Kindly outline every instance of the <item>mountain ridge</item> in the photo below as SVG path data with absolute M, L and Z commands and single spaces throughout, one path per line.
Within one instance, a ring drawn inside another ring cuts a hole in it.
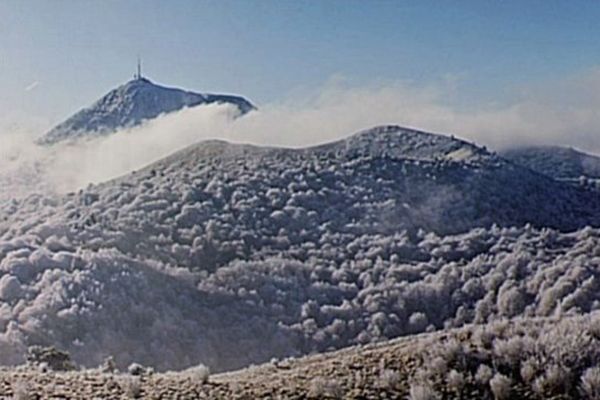
M 211 154 L 226 158 L 238 156 L 240 152 L 255 155 L 274 153 L 305 155 L 313 153 L 335 157 L 343 154 L 349 157 L 367 156 L 429 162 L 466 162 L 473 165 L 484 162 L 507 162 L 496 154 L 465 140 L 438 133 L 431 133 L 421 130 L 395 125 L 381 125 L 359 131 L 344 137 L 324 143 L 312 145 L 305 147 L 289 147 L 273 146 L 240 142 L 231 142 L 220 139 L 203 140 L 166 156 L 162 159 L 141 168 L 141 170 L 151 168 L 155 164 L 163 164 L 167 162 L 176 162 L 187 157 L 193 157 L 195 152 L 205 156 Z
M 500 152 L 501 155 L 511 161 L 557 179 L 576 180 L 582 178 L 600 179 L 600 157 L 569 147 L 546 145 L 532 146 L 534 145 L 506 149 Z
M 111 134 L 120 129 L 133 127 L 164 114 L 174 112 L 186 107 L 193 107 L 205 104 L 230 104 L 235 106 L 242 115 L 256 108 L 251 102 L 240 96 L 225 94 L 198 93 L 156 84 L 144 77 L 138 77 L 131 80 L 110 91 L 90 106 L 80 110 L 50 130 L 38 140 L 39 144 L 49 145 L 63 141 L 70 141 L 88 137 Z

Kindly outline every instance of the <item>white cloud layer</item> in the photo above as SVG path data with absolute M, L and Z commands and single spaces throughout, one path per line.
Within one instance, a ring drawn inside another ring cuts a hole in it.
M 453 85 L 419 87 L 403 82 L 355 87 L 332 83 L 311 95 L 275 104 L 259 105 L 260 110 L 238 119 L 234 119 L 235 111 L 227 106 L 204 106 L 185 110 L 162 117 L 135 129 L 77 145 L 62 145 L 49 148 L 40 148 L 32 144 L 32 138 L 22 134 L 0 134 L 0 183 L 14 194 L 34 188 L 38 191 L 45 185 L 61 191 L 77 189 L 91 182 L 99 182 L 127 173 L 202 139 L 215 138 L 269 145 L 303 146 L 330 141 L 376 125 L 397 124 L 429 131 L 453 134 L 496 149 L 523 144 L 556 144 L 573 146 L 587 151 L 600 153 L 600 72 L 598 68 L 554 83 L 529 88 L 507 104 L 491 108 L 466 110 L 452 102 L 453 93 L 458 89 Z

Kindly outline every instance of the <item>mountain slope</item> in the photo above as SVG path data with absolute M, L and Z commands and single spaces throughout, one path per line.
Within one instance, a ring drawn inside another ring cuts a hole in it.
M 205 381 L 199 369 L 165 373 L 147 373 L 137 377 L 118 372 L 101 373 L 97 370 L 71 371 L 67 373 L 45 373 L 33 368 L 14 368 L 0 370 L 0 395 L 10 399 L 27 390 L 29 398 L 51 398 L 62 397 L 85 400 L 92 398 L 126 399 L 134 397 L 151 399 L 164 397 L 194 399 L 206 398 L 219 400 L 236 398 L 253 399 L 275 398 L 280 399 L 449 399 L 474 400 L 498 398 L 532 400 L 543 398 L 578 399 L 596 399 L 600 383 L 597 378 L 600 340 L 600 319 L 597 312 L 589 315 L 558 318 L 523 318 L 417 335 L 298 358 L 274 359 L 267 363 L 236 371 L 212 375 Z
M 137 186 L 148 180 L 167 183 L 179 172 L 199 182 L 212 182 L 224 187 L 224 201 L 238 200 L 237 196 L 230 199 L 235 186 L 244 188 L 241 200 L 266 193 L 270 189 L 270 212 L 293 206 L 315 211 L 322 223 L 334 218 L 337 225 L 351 231 L 352 220 L 370 221 L 372 232 L 397 231 L 403 229 L 422 228 L 444 234 L 465 231 L 476 226 L 532 224 L 570 230 L 590 224 L 595 225 L 599 220 L 600 199 L 593 193 L 556 182 L 546 177 L 515 165 L 470 143 L 448 137 L 390 126 L 362 132 L 343 140 L 320 146 L 300 150 L 267 148 L 229 144 L 222 142 L 202 142 L 123 179 Z M 196 187 L 192 181 L 181 184 L 182 193 L 189 189 L 196 192 L 204 186 Z M 160 171 L 170 172 L 156 177 L 151 175 Z M 209 214 L 219 214 L 214 208 Z M 546 200 L 551 197 L 555 200 L 550 203 Z
M 447 137 L 391 126 L 364 131 L 341 141 L 305 149 L 268 148 L 213 141 L 199 143 L 127 176 L 68 195 L 54 197 L 32 196 L 0 205 L 0 362 L 19 363 L 27 344 L 52 344 L 68 350 L 77 362 L 91 367 L 112 354 L 120 366 L 136 361 L 162 369 L 186 367 L 201 362 L 218 371 L 237 368 L 276 357 L 305 354 L 409 334 L 520 315 L 545 316 L 559 312 L 586 313 L 600 305 L 596 249 L 600 249 L 600 230 L 586 228 L 567 234 L 547 227 L 569 230 L 598 224 L 598 195 L 522 168 L 474 145 Z
M 176 111 L 186 107 L 192 107 L 204 104 L 220 103 L 236 105 L 242 115 L 255 108 L 248 100 L 238 96 L 211 94 L 201 94 L 157 85 L 145 78 L 136 78 L 111 91 L 88 108 L 83 109 L 55 127 L 38 140 L 43 144 L 50 144 L 66 140 L 71 140 L 94 135 L 109 134 L 119 129 L 128 128 L 138 125 L 144 121 L 155 118 L 160 115 Z
M 532 146 L 526 147 L 510 149 L 501 152 L 502 156 L 518 164 L 547 175 L 559 179 L 577 179 L 581 177 L 600 179 L 600 157 L 584 153 L 571 148 L 555 146 Z

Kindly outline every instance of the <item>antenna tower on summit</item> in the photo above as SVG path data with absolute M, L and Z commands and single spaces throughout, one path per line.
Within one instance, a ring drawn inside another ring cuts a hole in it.
M 142 79 L 141 68 L 141 59 L 138 55 L 137 62 L 137 72 L 135 76 L 135 79 Z

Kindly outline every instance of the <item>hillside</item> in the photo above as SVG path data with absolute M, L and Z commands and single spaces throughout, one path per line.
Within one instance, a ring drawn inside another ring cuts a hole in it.
M 306 149 L 265 148 L 214 141 L 200 143 L 122 178 L 63 196 L 33 196 L 0 204 L 0 362 L 7 364 L 21 363 L 28 344 L 55 345 L 69 351 L 78 363 L 93 367 L 112 354 L 121 368 L 135 361 L 161 370 L 182 368 L 202 362 L 216 371 L 231 370 L 277 357 L 296 356 L 427 331 L 516 316 L 548 316 L 558 312 L 584 313 L 599 307 L 597 255 L 600 231 L 583 226 L 598 224 L 598 198 L 594 193 L 562 183 L 509 162 L 474 145 L 448 137 L 390 126 L 368 130 L 337 142 Z
M 503 151 L 501 155 L 507 159 L 543 174 L 559 179 L 574 180 L 582 177 L 596 179 L 600 179 L 600 157 L 589 154 L 570 148 L 555 146 L 531 146 L 529 147 L 516 148 Z
M 600 341 L 598 313 L 589 316 L 558 319 L 524 319 L 511 322 L 506 321 L 414 336 L 305 357 L 283 359 L 233 372 L 210 376 L 207 381 L 199 368 L 175 373 L 147 373 L 140 376 L 97 370 L 64 373 L 42 372 L 33 368 L 9 369 L 0 370 L 0 396 L 23 396 L 48 398 L 60 396 L 72 399 L 88 399 L 94 397 L 122 399 L 143 398 L 230 399 L 234 398 L 325 399 L 407 399 L 412 400 L 435 399 L 530 399 L 549 398 L 572 399 L 596 399 L 600 391 L 600 371 L 596 363 Z
M 194 107 L 199 105 L 217 103 L 234 104 L 242 115 L 256 108 L 248 100 L 238 96 L 214 94 L 203 94 L 157 85 L 146 78 L 140 77 L 132 80 L 112 90 L 89 107 L 81 110 L 52 129 L 39 139 L 40 144 L 51 144 L 63 141 L 70 141 L 86 137 L 110 134 L 120 129 L 131 128 L 160 115 L 170 113 L 186 107 Z

